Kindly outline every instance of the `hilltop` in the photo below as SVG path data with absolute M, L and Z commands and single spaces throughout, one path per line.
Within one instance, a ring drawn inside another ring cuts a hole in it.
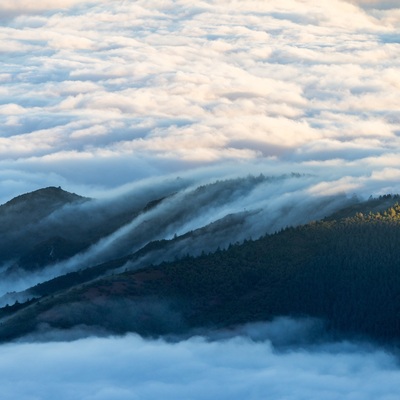
M 135 253 L 56 278 L 28 290 L 35 299 L 1 309 L 0 340 L 5 341 L 40 330 L 65 329 L 84 326 L 93 331 L 116 333 L 136 332 L 145 335 L 186 334 L 199 329 L 214 329 L 227 328 L 243 323 L 270 320 L 277 316 L 306 317 L 323 320 L 329 335 L 373 339 L 383 343 L 398 343 L 400 336 L 400 216 L 399 196 L 388 195 L 364 202 L 353 203 L 320 220 L 264 235 L 256 240 L 246 240 L 212 252 L 195 256 L 187 255 L 173 261 L 152 264 L 151 254 L 162 254 L 177 248 L 177 244 L 188 239 L 215 234 L 214 230 L 208 227 L 163 241 L 154 241 Z M 150 262 L 140 264 L 140 268 L 134 267 L 137 259 L 146 260 L 146 256 Z

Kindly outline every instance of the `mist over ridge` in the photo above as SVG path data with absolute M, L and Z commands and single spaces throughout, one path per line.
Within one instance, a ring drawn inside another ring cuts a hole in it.
M 33 209 L 30 199 L 36 192 L 21 198 L 26 198 L 26 203 L 22 203 L 20 213 L 26 208 L 31 222 L 23 216 L 24 224 L 14 225 L 12 201 L 2 207 L 0 216 L 4 221 L 9 220 L 9 224 L 3 223 L 2 262 L 8 273 L 3 293 L 26 288 L 27 278 L 31 285 L 60 274 L 85 268 L 134 253 L 152 242 L 180 238 L 161 253 L 148 254 L 138 266 L 166 261 L 189 254 L 194 255 L 226 248 L 229 244 L 241 242 L 247 239 L 255 239 L 267 233 L 272 233 L 285 227 L 299 225 L 328 215 L 352 200 L 343 194 L 319 197 L 308 193 L 315 184 L 315 177 L 295 174 L 268 177 L 264 175 L 209 181 L 199 186 L 193 181 L 179 179 L 139 187 L 123 194 L 99 200 L 79 198 L 70 203 L 61 204 L 53 210 L 44 205 Z M 10 247 L 10 243 L 19 243 L 19 247 Z M 13 249 L 8 259 L 6 249 Z
M 149 336 L 180 333 L 199 328 L 223 327 L 285 316 L 298 318 L 304 315 L 326 321 L 331 333 L 370 338 L 382 343 L 397 344 L 396 302 L 392 301 L 398 283 L 395 260 L 400 256 L 396 247 L 400 214 L 399 195 L 386 195 L 366 200 L 342 194 L 318 196 L 312 192 L 320 184 L 315 176 L 292 174 L 268 177 L 263 175 L 213 181 L 197 186 L 177 179 L 174 184 L 135 197 L 135 192 L 99 202 L 74 196 L 75 201 L 63 206 L 42 219 L 36 228 L 50 238 L 30 248 L 28 242 L 25 254 L 8 267 L 6 259 L 2 276 L 2 284 L 0 340 L 6 341 L 37 330 L 68 329 L 84 326 L 111 333 L 135 332 Z M 29 199 L 55 190 L 48 188 L 21 197 Z M 92 231 L 98 237 L 93 244 L 87 243 L 87 233 Z M 0 208 L 4 214 L 15 203 L 17 198 Z M 148 201 L 149 194 L 164 193 L 164 197 Z M 70 247 L 70 232 L 80 247 Z M 32 235 L 36 225 L 31 223 L 27 235 Z M 70 196 L 59 187 L 57 192 L 64 197 Z M 77 218 L 72 211 L 84 209 Z M 358 302 L 357 294 L 363 294 L 363 303 Z M 84 221 L 88 221 L 82 231 L 79 225 Z M 105 206 L 100 218 L 95 216 Z M 63 217 L 68 223 L 63 231 Z M 25 232 L 18 227 L 22 239 Z M 168 195 L 168 188 L 176 190 Z
M 118 400 L 192 399 L 398 400 L 400 329 L 399 299 L 400 185 L 400 9 L 398 0 L 203 0 L 197 3 L 186 0 L 0 0 L 0 292 L 0 399 Z

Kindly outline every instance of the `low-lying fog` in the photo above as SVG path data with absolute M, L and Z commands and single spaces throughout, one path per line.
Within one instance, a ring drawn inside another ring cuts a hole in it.
M 279 319 L 271 323 L 255 324 L 239 328 L 235 331 L 193 337 L 176 341 L 157 339 L 145 339 L 133 334 L 122 337 L 89 337 L 78 339 L 84 332 L 84 328 L 71 332 L 52 332 L 40 337 L 43 342 L 35 342 L 34 336 L 18 343 L 12 343 L 0 346 L 0 394 L 3 399 L 31 400 L 36 399 L 124 400 L 187 399 L 199 400 L 212 399 L 241 400 L 245 399 L 262 400 L 300 399 L 305 400 L 398 400 L 400 371 L 396 357 L 368 343 L 332 342 L 317 341 L 312 345 L 307 343 L 310 332 L 315 326 L 306 321 L 294 321 L 286 319 Z M 303 345 L 291 346 L 292 341 L 299 341 L 302 336 L 305 341 Z

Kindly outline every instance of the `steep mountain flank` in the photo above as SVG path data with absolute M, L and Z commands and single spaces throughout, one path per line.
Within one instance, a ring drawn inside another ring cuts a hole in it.
M 343 218 L 329 218 L 264 236 L 258 240 L 232 245 L 227 249 L 195 257 L 188 256 L 179 260 L 137 270 L 129 270 L 129 259 L 120 260 L 115 266 L 119 268 L 127 262 L 125 272 L 78 284 L 43 297 L 11 313 L 5 309 L 0 310 L 4 316 L 0 330 L 0 338 L 4 341 L 42 329 L 68 329 L 79 326 L 86 326 L 92 329 L 120 333 L 133 331 L 146 335 L 186 333 L 195 329 L 228 327 L 247 322 L 269 320 L 277 316 L 310 317 L 324 320 L 330 334 L 361 338 L 366 337 L 386 343 L 399 343 L 400 332 L 400 206 L 396 204 L 396 197 L 390 197 L 393 206 L 383 211 L 371 212 L 365 203 L 351 215 L 343 209 Z
M 22 255 L 28 253 L 36 244 L 53 236 L 53 232 L 45 232 L 39 228 L 40 224 L 53 213 L 68 205 L 80 204 L 88 200 L 88 199 L 73 193 L 66 192 L 59 187 L 49 187 L 19 196 L 0 206 L 0 232 L 2 239 L 0 246 L 0 262 L 4 262 L 8 260 L 17 259 Z

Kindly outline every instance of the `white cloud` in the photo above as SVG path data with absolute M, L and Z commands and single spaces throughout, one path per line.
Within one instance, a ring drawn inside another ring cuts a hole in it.
M 90 2 L 90 0 L 83 1 L 79 0 L 61 0 L 56 3 L 50 0 L 40 0 L 36 1 L 32 0 L 13 0 L 11 1 L 7 0 L 0 4 L 0 13 L 2 14 L 2 18 L 6 16 L 11 16 L 27 14 L 33 14 L 43 12 L 47 12 L 50 10 L 62 10 L 67 9 L 73 6 L 81 4 Z M 96 0 L 96 2 L 100 2 L 102 0 Z
M 284 352 L 276 351 L 268 341 L 254 342 L 243 337 L 237 337 L 209 342 L 200 336 L 174 343 L 168 343 L 162 340 L 146 340 L 133 335 L 120 338 L 89 338 L 70 342 L 26 343 L 4 345 L 0 346 L 0 394 L 3 399 L 14 398 L 24 400 L 38 398 L 44 400 L 57 398 L 61 400 L 75 398 L 84 400 L 95 399 L 185 399 L 189 398 L 198 400 L 213 399 L 297 399 L 372 399 L 397 399 L 400 373 L 394 357 L 379 349 L 346 343 L 326 345 L 312 349 L 294 349 Z
M 297 186 L 278 186 L 266 209 L 273 213 L 298 197 L 312 205 L 313 197 L 344 192 L 365 195 L 399 192 L 400 79 L 399 48 L 400 7 L 396 0 L 326 0 L 244 1 L 210 0 L 195 3 L 187 0 L 91 1 L 7 0 L 0 3 L 0 97 L 0 203 L 24 192 L 53 184 L 84 195 L 119 193 L 131 182 L 180 175 L 200 180 L 257 173 L 280 175 L 291 171 L 315 174 Z M 294 350 L 280 355 L 266 342 L 255 343 L 239 338 L 208 343 L 201 339 L 185 340 L 175 344 L 130 337 L 114 339 L 86 339 L 71 343 L 13 344 L 0 347 L 0 396 L 5 399 L 60 398 L 102 399 L 207 398 L 390 399 L 398 397 L 399 372 L 392 357 L 380 351 L 337 345 L 335 349 Z M 265 207 L 265 190 L 251 194 L 251 204 Z M 240 201 L 230 205 L 231 209 L 244 205 Z
M 394 8 L 398 8 L 398 4 L 397 0 L 345 0 L 347 1 L 354 4 L 365 7 L 369 8 L 386 9 Z
M 109 171 L 125 162 L 127 172 L 123 177 L 118 169 L 103 177 L 102 187 L 110 188 L 152 174 L 161 175 L 234 160 L 258 162 L 262 173 L 271 168 L 271 158 L 278 166 L 292 162 L 292 170 L 302 172 L 315 161 L 328 163 L 338 159 L 352 161 L 344 175 L 357 174 L 366 157 L 371 160 L 370 169 L 374 169 L 373 159 L 384 160 L 383 154 L 393 154 L 399 146 L 400 116 L 398 48 L 400 42 L 396 22 L 387 23 L 400 11 L 393 2 L 358 2 L 297 0 L 236 2 L 215 0 L 193 4 L 187 1 L 121 1 L 99 0 L 80 2 L 68 0 L 55 4 L 45 1 L 3 2 L 0 8 L 5 17 L 0 21 L 0 46 L 4 51 L 4 61 L 0 69 L 1 89 L 0 122 L 3 127 L 0 152 L 2 167 L 22 173 L 52 171 L 72 186 L 77 184 L 98 185 L 101 180 L 92 173 L 98 166 Z

